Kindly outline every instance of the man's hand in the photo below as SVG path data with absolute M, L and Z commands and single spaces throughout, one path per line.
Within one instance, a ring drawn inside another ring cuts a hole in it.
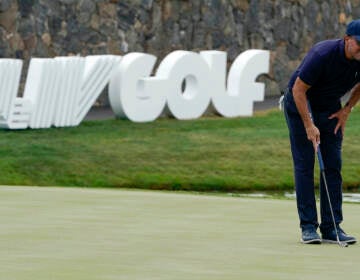
M 318 145 L 320 144 L 320 132 L 318 128 L 312 123 L 311 124 L 311 125 L 305 128 L 306 130 L 307 135 L 307 139 L 312 142 L 315 152 L 317 152 Z
M 337 118 L 338 120 L 337 124 L 334 130 L 334 134 L 336 134 L 341 127 L 342 136 L 343 135 L 344 135 L 345 128 L 349 115 L 352 109 L 347 106 L 346 106 L 335 113 L 330 116 L 329 119 L 332 119 Z
M 350 93 L 350 97 L 348 101 L 344 107 L 335 113 L 330 116 L 329 119 L 333 119 L 337 117 L 338 121 L 336 126 L 334 130 L 335 135 L 341 127 L 342 135 L 344 135 L 345 127 L 348 118 L 352 108 L 355 106 L 360 99 L 360 82 L 359 82 L 351 89 Z

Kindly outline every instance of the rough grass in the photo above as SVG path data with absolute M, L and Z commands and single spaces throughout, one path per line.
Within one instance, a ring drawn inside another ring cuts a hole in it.
M 293 190 L 292 165 L 287 130 L 282 112 L 270 111 L 250 118 L 227 119 L 218 117 L 206 118 L 190 121 L 180 121 L 172 119 L 160 119 L 152 123 L 138 124 L 123 120 L 87 121 L 74 128 L 56 128 L 41 130 L 9 131 L 0 130 L 0 185 L 72 186 L 138 188 L 154 189 L 211 191 L 230 192 L 256 190 Z M 360 122 L 360 113 L 357 107 L 350 117 L 344 142 L 344 162 L 343 166 L 344 188 L 357 189 L 360 185 L 360 167 L 358 163 L 360 156 L 359 134 Z

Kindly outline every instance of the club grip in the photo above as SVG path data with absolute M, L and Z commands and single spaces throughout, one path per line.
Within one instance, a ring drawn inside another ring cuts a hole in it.
M 320 145 L 318 145 L 317 148 L 317 154 L 320 170 L 323 171 L 325 170 L 324 164 L 321 152 Z M 307 101 L 307 104 L 310 115 L 311 120 L 314 121 L 313 118 L 311 107 L 309 101 Z
M 317 154 L 319 165 L 321 171 L 324 171 L 325 169 L 323 160 L 320 148 L 320 145 L 318 145 L 317 150 Z

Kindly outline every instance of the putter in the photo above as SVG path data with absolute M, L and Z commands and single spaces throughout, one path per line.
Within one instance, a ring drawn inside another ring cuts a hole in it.
M 322 178 L 323 178 L 325 188 L 328 200 L 333 223 L 336 234 L 337 242 L 339 246 L 344 247 L 348 247 L 348 244 L 345 242 L 340 241 L 336 224 L 334 216 L 333 210 L 329 193 L 326 179 L 325 174 L 325 169 L 320 148 L 320 145 L 318 145 L 317 150 L 317 155 L 320 169 Z
M 328 200 L 330 210 L 334 228 L 336 235 L 338 245 L 342 247 L 348 247 L 348 244 L 345 242 L 340 241 L 338 231 L 337 229 L 332 205 L 328 189 L 327 182 L 325 174 L 325 168 L 321 152 L 320 145 L 321 144 L 318 144 L 317 149 L 317 156 L 319 164 L 321 175 L 322 176 Z M 314 121 L 313 119 L 312 112 L 309 101 L 308 103 L 308 107 L 310 115 L 311 120 Z

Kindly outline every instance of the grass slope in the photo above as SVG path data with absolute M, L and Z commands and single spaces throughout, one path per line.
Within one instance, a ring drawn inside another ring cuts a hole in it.
M 354 245 L 344 249 L 336 245 L 303 245 L 298 241 L 300 237 L 295 201 L 290 200 L 254 199 L 156 192 L 128 191 L 103 189 L 10 187 L 0 187 L 0 249 L 0 278 L 15 280 L 105 280 L 161 279 L 184 280 L 280 279 L 314 279 L 319 280 L 360 279 L 360 267 L 356 266 L 360 259 L 360 245 Z M 360 227 L 358 221 L 359 205 L 344 204 L 344 229 L 359 237 Z
M 123 120 L 88 121 L 75 128 L 58 128 L 39 130 L 11 131 L 0 130 L 0 184 L 5 185 L 72 186 L 103 187 L 113 187 L 231 192 L 249 190 L 276 190 L 293 189 L 292 166 L 287 130 L 282 112 L 271 111 L 248 118 L 227 119 L 214 117 L 188 121 L 179 121 L 171 119 L 161 119 L 151 123 L 138 124 Z M 360 120 L 360 111 L 356 108 L 350 118 L 344 143 L 344 156 L 343 175 L 345 188 L 358 188 L 360 184 L 360 167 L 358 163 L 360 156 L 359 134 Z

